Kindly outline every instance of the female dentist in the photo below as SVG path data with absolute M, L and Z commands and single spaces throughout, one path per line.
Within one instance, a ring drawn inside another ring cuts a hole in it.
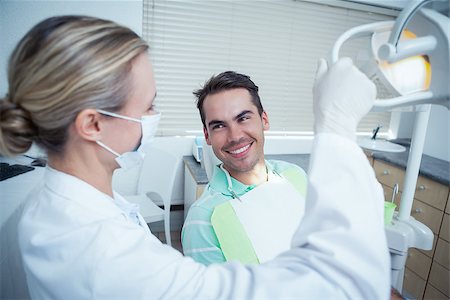
M 342 59 L 328 70 L 326 61 L 320 60 L 314 88 L 315 138 L 312 155 L 305 217 L 292 241 L 292 249 L 268 263 L 256 266 L 234 263 L 216 264 L 206 267 L 182 255 L 153 236 L 139 213 L 134 212 L 129 203 L 112 190 L 112 174 L 115 169 L 139 162 L 141 145 L 150 142 L 160 117 L 153 107 L 156 90 L 147 44 L 132 31 L 109 21 L 79 16 L 62 16 L 44 20 L 29 31 L 14 50 L 9 63 L 9 92 L 0 104 L 0 154 L 15 155 L 26 152 L 34 141 L 47 150 L 49 163 L 42 188 L 30 195 L 19 225 L 19 241 L 31 298 L 112 299 L 270 299 L 293 298 L 324 299 L 386 299 L 389 295 L 389 260 L 383 226 L 383 201 L 381 189 L 364 155 L 354 141 L 357 123 L 369 110 L 375 97 L 375 89 L 372 83 L 354 67 L 349 59 Z

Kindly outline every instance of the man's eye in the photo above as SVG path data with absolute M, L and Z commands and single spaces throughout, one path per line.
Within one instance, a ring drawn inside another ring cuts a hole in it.
M 240 122 L 245 121 L 251 118 L 247 116 L 243 116 L 240 118 L 239 119 Z
M 224 125 L 222 124 L 219 124 L 215 125 L 211 128 L 214 130 L 219 129 L 224 127 Z

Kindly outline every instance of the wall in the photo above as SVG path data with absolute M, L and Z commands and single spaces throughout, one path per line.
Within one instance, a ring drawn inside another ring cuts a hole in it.
M 0 7 L 0 98 L 6 93 L 7 87 L 6 73 L 9 56 L 20 39 L 29 29 L 40 21 L 50 16 L 68 14 L 80 14 L 94 16 L 112 20 L 129 27 L 139 34 L 142 34 L 142 0 L 112 1 L 100 0 L 102 1 L 88 1 L 84 0 L 72 1 L 63 0 L 57 1 L 45 1 L 41 0 L 33 1 L 5 0 L 0 0 Z
M 433 106 L 431 112 L 427 130 L 427 134 L 425 142 L 424 150 L 424 154 L 437 158 L 448 161 L 450 161 L 450 110 L 442 106 Z
M 446 161 L 450 161 L 450 110 L 442 106 L 433 105 L 431 111 L 425 141 L 423 153 L 426 155 Z M 390 128 L 390 138 L 411 138 L 413 131 L 415 117 L 415 113 L 411 112 L 393 112 L 392 114 Z
M 415 114 L 412 112 L 403 112 L 395 111 L 391 113 L 391 118 L 389 134 L 389 138 L 411 138 L 412 134 L 415 117 Z

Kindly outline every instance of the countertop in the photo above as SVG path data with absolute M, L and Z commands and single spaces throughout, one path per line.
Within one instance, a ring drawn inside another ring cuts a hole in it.
M 422 159 L 419 174 L 423 176 L 445 185 L 450 185 L 450 163 L 427 155 L 422 155 Z M 373 158 L 379 160 L 389 163 L 404 169 L 406 168 L 409 152 L 409 145 L 408 140 L 398 140 L 397 142 L 407 147 L 406 151 L 399 153 L 394 153 L 369 151 Z M 303 168 L 307 173 L 309 165 L 309 154 L 283 154 L 279 155 L 266 155 L 265 158 L 271 160 L 283 160 L 297 165 Z M 206 171 L 202 168 L 201 164 L 196 161 L 193 156 L 184 156 L 183 160 L 194 178 L 198 184 L 207 184 L 208 180 L 206 175 Z
M 450 185 L 450 163 L 427 155 L 422 155 L 421 166 L 420 164 L 419 174 L 430 179 L 445 185 Z M 409 147 L 405 152 L 398 153 L 378 152 L 372 152 L 372 156 L 374 159 L 381 160 L 401 168 L 405 169 L 407 164 L 409 152 Z
M 450 162 L 439 159 L 423 154 L 419 171 L 419 175 L 423 176 L 440 183 L 446 185 L 450 185 Z M 375 159 L 387 162 L 400 168 L 405 169 L 407 164 L 409 153 L 411 139 L 393 139 L 389 141 L 395 143 L 402 145 L 406 147 L 406 151 L 398 153 L 381 152 L 373 151 L 371 152 L 371 156 Z

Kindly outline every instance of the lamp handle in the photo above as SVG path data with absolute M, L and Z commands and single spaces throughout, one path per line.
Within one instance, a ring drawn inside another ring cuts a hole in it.
M 430 103 L 429 99 L 432 99 L 434 95 L 431 91 L 425 91 L 421 92 L 417 92 L 412 94 L 401 96 L 396 97 L 388 99 L 376 99 L 373 106 L 372 111 L 384 111 L 395 108 L 400 107 L 417 105 Z
M 330 60 L 331 64 L 333 64 L 337 62 L 339 58 L 339 53 L 340 49 L 345 42 L 352 39 L 362 37 L 369 36 L 373 34 L 374 32 L 385 31 L 391 30 L 395 23 L 395 21 L 383 21 L 367 24 L 361 25 L 350 29 L 345 32 L 340 36 L 339 36 L 334 45 L 332 49 Z

